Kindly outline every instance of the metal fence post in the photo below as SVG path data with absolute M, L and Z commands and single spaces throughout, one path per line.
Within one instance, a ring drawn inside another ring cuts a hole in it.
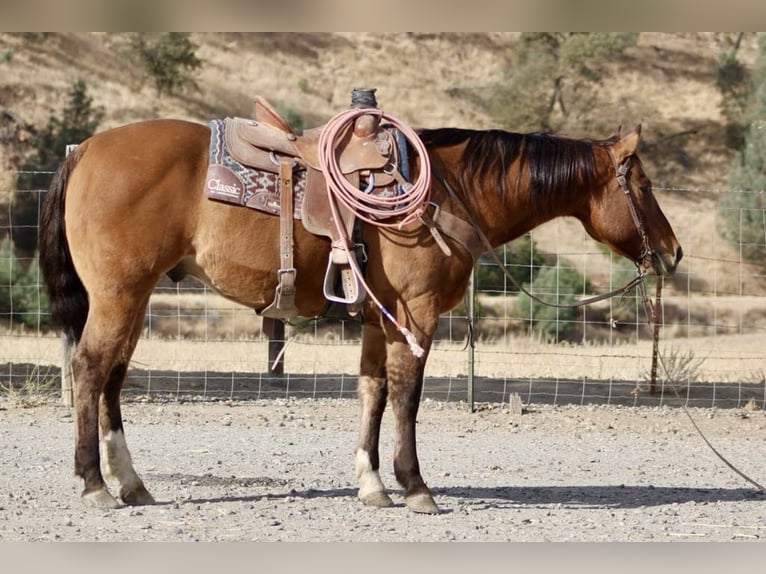
M 263 317 L 262 329 L 268 340 L 268 373 L 271 375 L 276 375 L 280 376 L 284 374 L 284 358 L 285 336 L 285 325 L 283 321 L 267 317 Z
M 67 336 L 62 332 L 60 337 L 61 343 L 61 396 L 63 404 L 70 407 L 74 405 L 73 396 L 73 376 L 71 366 L 72 345 L 70 345 Z
M 467 308 L 468 320 L 470 327 L 468 333 L 469 340 L 467 348 L 468 354 L 468 400 L 470 411 L 474 412 L 474 342 L 473 333 L 475 313 L 475 284 L 476 268 L 474 267 L 469 278 L 468 293 L 468 303 Z

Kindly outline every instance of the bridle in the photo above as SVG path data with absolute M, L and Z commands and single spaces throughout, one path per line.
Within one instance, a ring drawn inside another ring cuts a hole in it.
M 650 264 L 655 253 L 650 246 L 645 227 L 636 207 L 635 202 L 631 188 L 627 178 L 627 173 L 630 167 L 632 155 L 627 156 L 619 165 L 611 149 L 607 147 L 606 149 L 616 173 L 616 179 L 622 191 L 626 198 L 630 213 L 642 241 L 642 250 L 635 263 L 639 270 L 639 272 L 643 271 L 647 258 Z

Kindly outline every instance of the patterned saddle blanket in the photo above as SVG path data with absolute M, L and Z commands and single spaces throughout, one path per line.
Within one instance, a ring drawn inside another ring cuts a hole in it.
M 208 122 L 211 132 L 209 155 L 209 166 L 205 186 L 205 191 L 208 198 L 247 207 L 275 215 L 280 214 L 280 196 L 278 184 L 278 174 L 264 169 L 258 169 L 244 165 L 232 156 L 226 143 L 225 132 L 225 121 L 220 118 Z M 294 192 L 294 203 L 293 218 L 302 219 L 302 207 L 306 186 L 307 170 L 296 170 L 293 176 Z

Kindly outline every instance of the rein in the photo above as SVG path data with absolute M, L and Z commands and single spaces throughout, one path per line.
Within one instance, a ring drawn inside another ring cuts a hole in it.
M 716 449 L 708 439 L 698 425 L 687 408 L 671 377 L 663 357 L 661 353 L 655 353 L 664 372 L 669 385 L 679 402 L 680 406 L 701 438 L 714 454 L 729 468 L 739 476 L 763 492 L 766 488 L 748 476 L 743 472 L 737 468 Z M 646 293 L 645 287 L 642 283 L 640 290 L 648 322 L 653 328 L 653 335 L 655 347 L 659 337 L 659 322 L 657 319 L 656 307 Z M 658 306 L 661 299 L 661 294 L 663 281 L 659 276 L 656 287 L 656 298 Z

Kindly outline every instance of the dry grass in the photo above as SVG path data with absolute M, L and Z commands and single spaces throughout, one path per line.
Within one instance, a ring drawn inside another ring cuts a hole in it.
M 7 382 L 0 382 L 0 397 L 4 397 L 16 406 L 27 407 L 32 407 L 41 405 L 60 395 L 60 387 L 56 376 L 47 365 L 36 364 L 32 367 L 26 367 L 26 375 L 9 378 Z
M 503 342 L 479 341 L 475 351 L 475 375 L 495 378 L 550 378 L 600 380 L 643 380 L 651 361 L 652 341 L 615 344 L 564 344 L 552 345 L 528 338 L 513 338 Z M 179 340 L 154 338 L 141 340 L 131 363 L 135 368 L 187 372 L 223 372 L 262 373 L 267 371 L 267 344 L 265 340 L 208 341 Z M 668 358 L 672 354 L 694 357 L 696 379 L 703 381 L 730 382 L 757 382 L 763 371 L 763 338 L 758 334 L 687 338 L 666 343 L 663 351 Z M 286 350 L 285 371 L 294 374 L 357 374 L 359 360 L 359 345 L 353 342 L 290 340 Z M 41 365 L 58 365 L 60 360 L 60 342 L 56 336 L 24 337 L 0 335 L 0 347 L 5 350 L 0 357 L 0 363 L 8 361 Z M 434 377 L 465 376 L 468 366 L 468 355 L 463 345 L 440 343 L 432 350 L 425 375 Z

